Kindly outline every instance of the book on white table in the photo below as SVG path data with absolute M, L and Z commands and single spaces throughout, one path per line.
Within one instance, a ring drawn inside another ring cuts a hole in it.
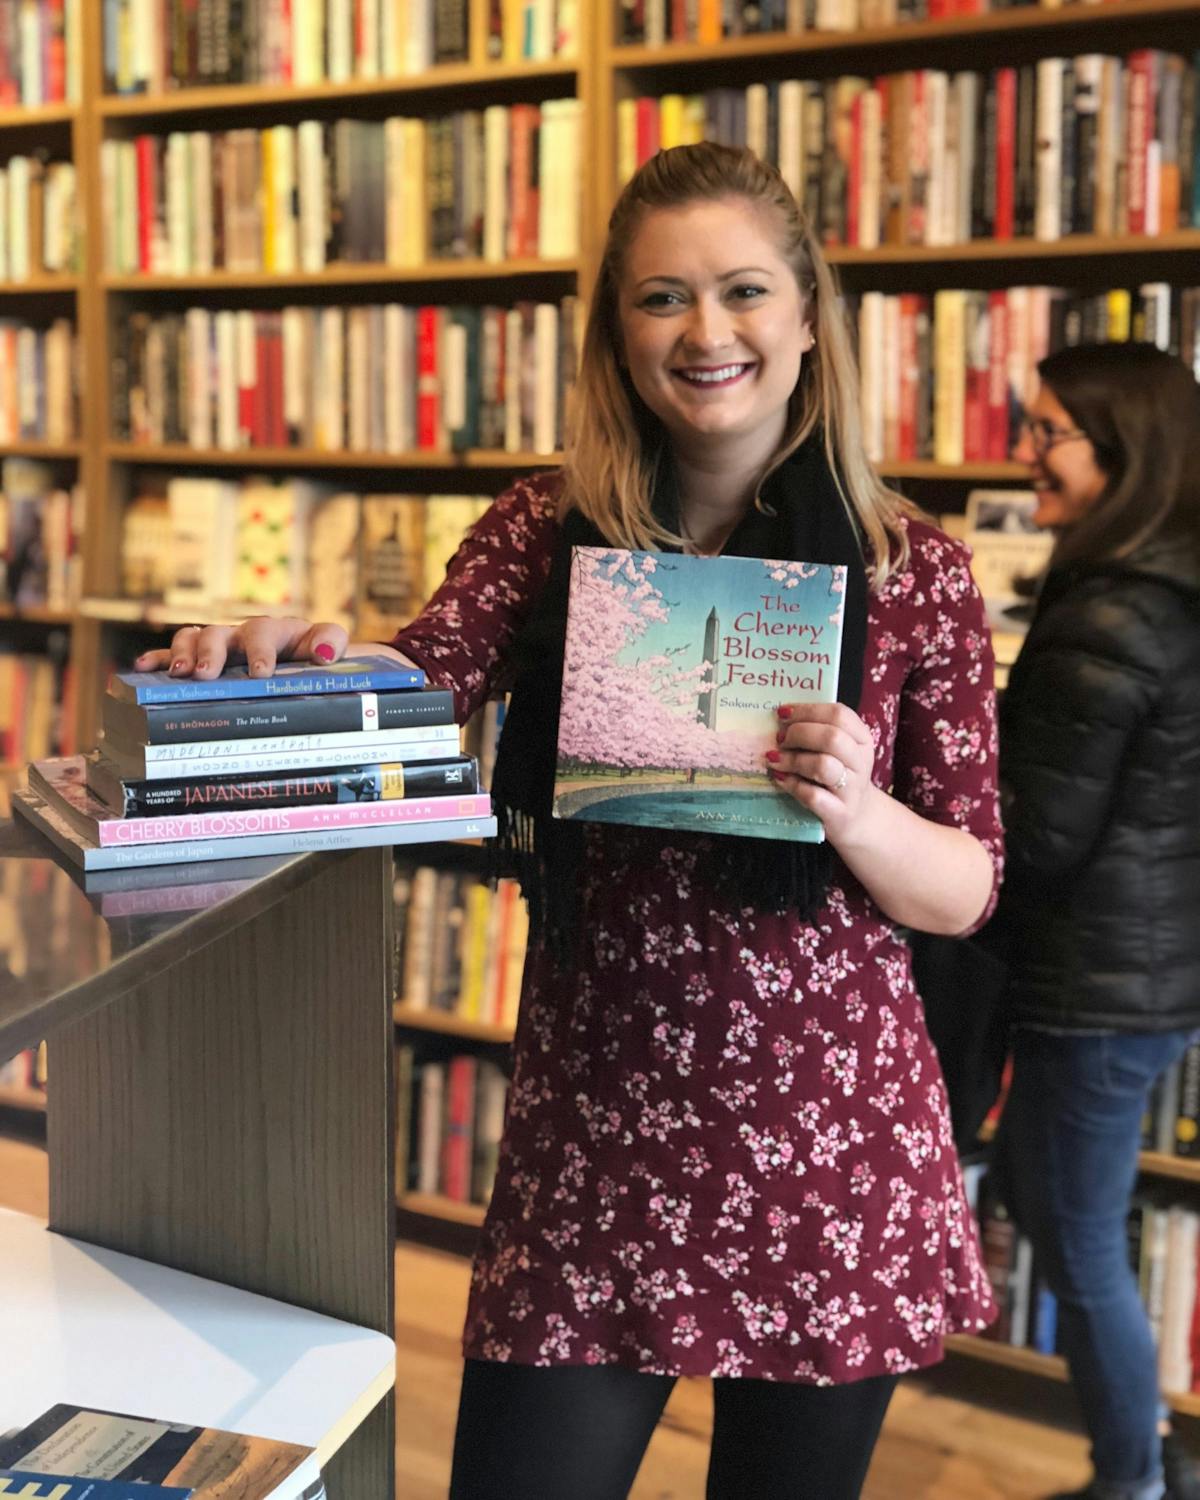
M 272 1500 L 313 1500 L 308 1493 L 324 1466 L 395 1383 L 395 1348 L 389 1336 L 267 1297 L 57 1234 L 28 1216 L 0 1209 L 0 1322 L 8 1349 L 20 1351 L 20 1358 L 0 1361 L 0 1408 L 5 1424 L 24 1429 L 59 1404 L 105 1413 L 133 1413 L 162 1425 L 212 1429 L 295 1447 L 302 1461 L 264 1493 Z M 0 1442 L 0 1465 L 22 1468 L 9 1446 Z M 137 1500 L 151 1500 L 143 1485 Z
M 240 1500 L 303 1500 L 320 1495 L 323 1486 L 310 1447 L 207 1427 L 159 1420 L 154 1417 L 58 1403 L 14 1434 L 0 1440 L 0 1497 L 12 1493 L 23 1500 L 70 1500 L 75 1491 L 91 1500 L 138 1500 L 159 1495 L 164 1500 L 220 1500 L 236 1492 Z M 19 1483 L 5 1475 L 29 1476 Z

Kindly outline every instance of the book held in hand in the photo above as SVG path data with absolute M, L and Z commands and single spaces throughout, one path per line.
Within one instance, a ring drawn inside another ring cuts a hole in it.
M 164 1500 L 322 1500 L 324 1489 L 311 1449 L 298 1444 L 203 1427 L 59 1403 L 31 1423 L 0 1440 L 0 1476 L 10 1469 L 43 1486 L 29 1491 L 0 1479 L 0 1496 L 35 1496 L 38 1500 Z
M 146 705 L 279 697 L 331 693 L 358 693 L 423 688 L 425 677 L 419 669 L 403 666 L 392 658 L 377 656 L 342 659 L 326 666 L 303 662 L 282 662 L 269 677 L 250 677 L 247 666 L 229 666 L 216 679 L 174 678 L 167 671 L 115 673 L 110 688 L 112 696 L 122 702 Z
M 770 780 L 763 756 L 775 746 L 781 704 L 836 700 L 845 586 L 845 567 L 731 557 L 706 558 L 605 548 L 575 548 L 572 558 L 554 806 L 555 817 L 808 842 L 823 840 L 822 823 Z

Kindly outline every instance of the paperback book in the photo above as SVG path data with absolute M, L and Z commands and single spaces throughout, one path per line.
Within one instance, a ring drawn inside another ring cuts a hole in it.
M 330 826 L 162 842 L 103 846 L 79 832 L 55 805 L 45 800 L 33 788 L 14 789 L 11 798 L 13 811 L 42 832 L 75 864 L 86 871 L 113 870 L 130 867 L 175 864 L 375 846 L 399 845 L 492 837 L 496 830 L 494 817 L 445 817 L 427 821 L 377 824 L 348 827 Z
M 120 702 L 148 705 L 281 697 L 317 694 L 341 694 L 416 689 L 424 686 L 424 674 L 419 669 L 402 666 L 393 659 L 382 656 L 347 658 L 319 668 L 310 663 L 283 663 L 268 677 L 250 677 L 247 666 L 229 666 L 216 679 L 175 678 L 165 671 L 145 673 L 115 673 L 109 691 Z
M 310 1448 L 292 1443 L 62 1403 L 50 1408 L 34 1422 L 0 1439 L 0 1463 L 40 1484 L 42 1488 L 24 1489 L 0 1477 L 0 1493 L 40 1500 L 126 1500 L 160 1497 L 164 1500 L 302 1500 L 321 1500 L 325 1491 Z
M 779 705 L 835 701 L 838 678 L 846 569 L 840 566 L 729 557 L 707 558 L 603 548 L 576 548 L 572 560 L 554 803 L 555 817 L 816 843 L 824 838 L 821 822 L 770 780 L 763 756 L 776 745 Z

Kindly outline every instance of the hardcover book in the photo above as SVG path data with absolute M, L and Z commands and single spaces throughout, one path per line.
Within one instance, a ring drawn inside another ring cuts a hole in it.
M 125 1500 L 143 1496 L 174 1500 L 233 1500 L 318 1500 L 324 1490 L 309 1447 L 209 1428 L 62 1404 L 50 1408 L 33 1423 L 0 1440 L 0 1465 L 11 1465 L 33 1489 L 0 1478 L 0 1493 L 40 1500 Z
M 172 678 L 167 671 L 144 673 L 115 673 L 109 691 L 118 700 L 142 705 L 293 696 L 302 694 L 370 692 L 422 688 L 425 675 L 418 669 L 403 666 L 390 657 L 344 658 L 325 667 L 303 662 L 281 663 L 269 677 L 250 677 L 246 666 L 230 666 L 216 679 Z
M 605 548 L 578 548 L 573 551 L 553 815 L 562 818 L 810 842 L 824 839 L 821 822 L 769 779 L 764 756 L 775 744 L 780 704 L 832 701 L 836 698 L 844 601 L 845 567 L 730 557 L 706 558 Z
M 224 700 L 183 705 L 139 705 L 106 696 L 102 705 L 104 728 L 111 737 L 130 743 L 170 744 L 310 734 L 401 729 L 427 725 L 454 724 L 453 694 L 448 690 L 428 687 L 390 692 L 333 693 L 276 698 L 265 704 L 260 700 Z

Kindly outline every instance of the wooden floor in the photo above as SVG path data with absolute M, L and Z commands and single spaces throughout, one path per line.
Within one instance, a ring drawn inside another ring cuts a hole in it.
M 894 1400 L 864 1493 L 865 1500 L 1030 1500 L 1083 1482 L 1087 1472 L 1084 1441 L 1071 1428 L 1070 1400 L 1064 1389 L 956 1360 L 928 1378 L 903 1382 Z M 403 1244 L 397 1251 L 398 1436 L 397 1500 L 445 1500 L 459 1371 L 458 1339 L 468 1280 L 467 1265 L 460 1257 Z M 631 1500 L 702 1500 L 709 1414 L 708 1386 L 704 1383 L 678 1385 L 631 1493 Z M 43 1216 L 46 1212 L 46 1158 L 38 1146 L 0 1138 L 0 1205 Z M 560 1500 L 554 1496 L 513 1496 L 511 1500 Z

